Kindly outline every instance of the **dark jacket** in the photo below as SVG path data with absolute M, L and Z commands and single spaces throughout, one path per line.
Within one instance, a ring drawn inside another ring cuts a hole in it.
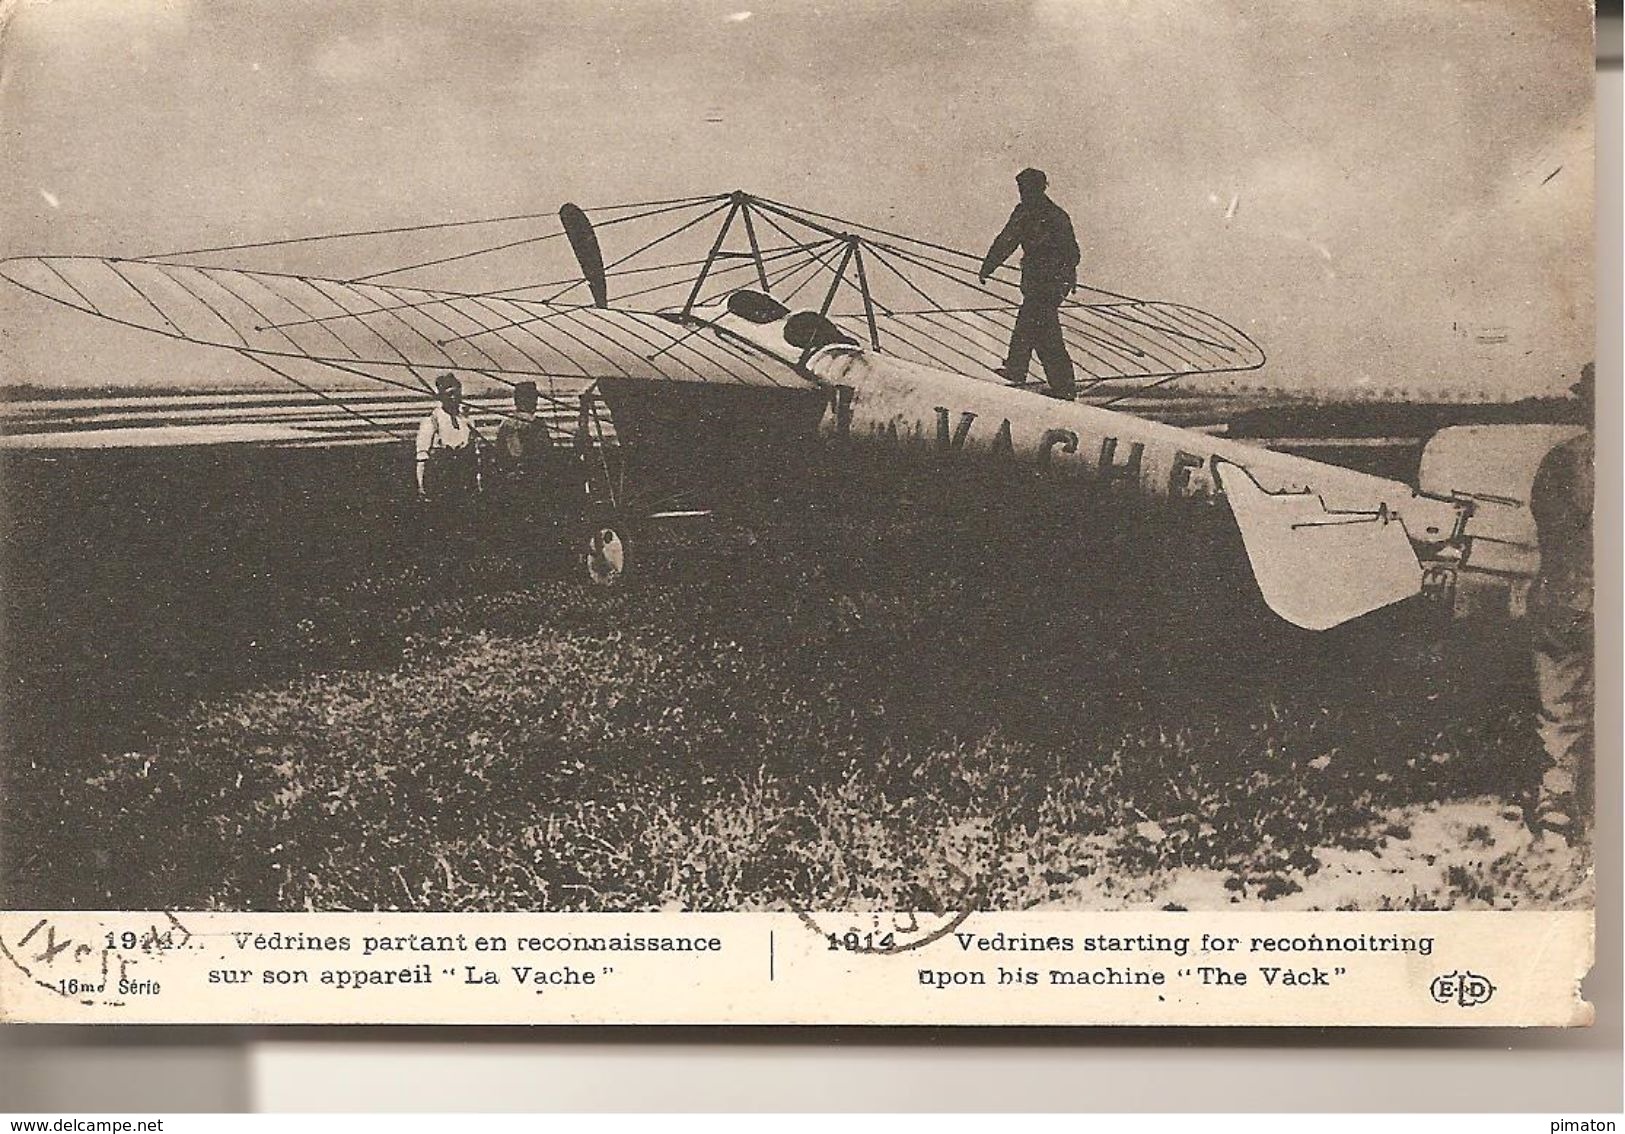
M 1045 195 L 1031 201 L 1024 201 L 1017 205 L 1005 227 L 994 240 L 982 264 L 981 275 L 988 276 L 1020 246 L 1023 253 L 1021 289 L 1024 296 L 1044 298 L 1059 303 L 1076 283 L 1076 271 L 1081 257 L 1070 216 Z
M 1536 523 L 1540 552 L 1540 567 L 1531 604 L 1538 613 L 1591 612 L 1593 603 L 1592 559 L 1593 555 L 1592 528 L 1594 500 L 1594 437 L 1589 431 L 1553 448 L 1540 464 L 1531 489 L 1530 508 Z

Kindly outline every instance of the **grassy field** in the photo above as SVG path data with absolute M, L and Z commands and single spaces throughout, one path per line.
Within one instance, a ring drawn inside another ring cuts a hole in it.
M 774 518 L 653 535 L 642 542 L 636 582 L 598 591 L 490 545 L 468 563 L 448 565 L 412 546 L 410 513 L 392 494 L 394 473 L 331 465 L 377 455 L 306 456 L 300 472 L 231 471 L 200 456 L 131 506 L 142 469 L 98 465 L 88 474 L 12 466 L 9 485 L 56 498 L 72 483 L 71 521 L 9 516 L 5 897 L 7 905 L 339 910 L 1157 907 L 1220 908 L 1234 903 L 1379 908 L 1564 905 L 1588 901 L 1586 852 L 1531 841 L 1504 812 L 1534 767 L 1526 656 L 1513 639 L 1442 633 L 1409 610 L 1385 612 L 1324 636 L 1298 634 L 1263 615 L 1218 528 L 1124 524 L 1117 506 L 981 511 L 950 507 L 953 485 L 936 485 L 895 506 L 868 494 L 782 502 Z M 337 483 L 360 503 L 314 523 L 289 494 L 313 507 Z

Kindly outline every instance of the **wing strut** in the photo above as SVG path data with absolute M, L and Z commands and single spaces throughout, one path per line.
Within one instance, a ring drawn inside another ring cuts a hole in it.
M 849 238 L 846 242 L 846 246 L 842 257 L 836 269 L 820 309 L 820 315 L 828 315 L 840 286 L 843 281 L 847 269 L 853 258 L 857 246 L 855 238 Z
M 858 287 L 863 300 L 866 321 L 869 329 L 871 345 L 874 350 L 880 350 L 880 340 L 875 311 L 875 304 L 870 291 L 861 248 L 855 248 L 854 256 Z
M 755 265 L 759 283 L 764 293 L 769 292 L 769 284 L 762 252 L 755 230 L 748 198 L 741 205 L 741 215 L 749 243 L 751 255 Z
M 722 248 L 733 220 L 741 208 L 740 195 L 736 194 L 730 205 L 704 263 L 701 267 L 682 309 L 682 313 L 685 317 L 690 314 L 710 271 Z

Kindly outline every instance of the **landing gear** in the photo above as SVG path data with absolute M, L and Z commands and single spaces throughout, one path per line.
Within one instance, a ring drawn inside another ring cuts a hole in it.
M 584 559 L 588 578 L 592 583 L 602 586 L 614 586 L 624 578 L 628 565 L 626 540 L 623 529 L 611 519 L 588 530 Z

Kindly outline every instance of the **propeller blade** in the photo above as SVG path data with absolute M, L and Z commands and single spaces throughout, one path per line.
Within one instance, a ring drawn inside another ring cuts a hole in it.
M 585 212 L 573 203 L 566 203 L 559 209 L 559 219 L 591 293 L 596 307 L 604 308 L 608 307 L 607 282 L 601 249 L 593 227 Z

